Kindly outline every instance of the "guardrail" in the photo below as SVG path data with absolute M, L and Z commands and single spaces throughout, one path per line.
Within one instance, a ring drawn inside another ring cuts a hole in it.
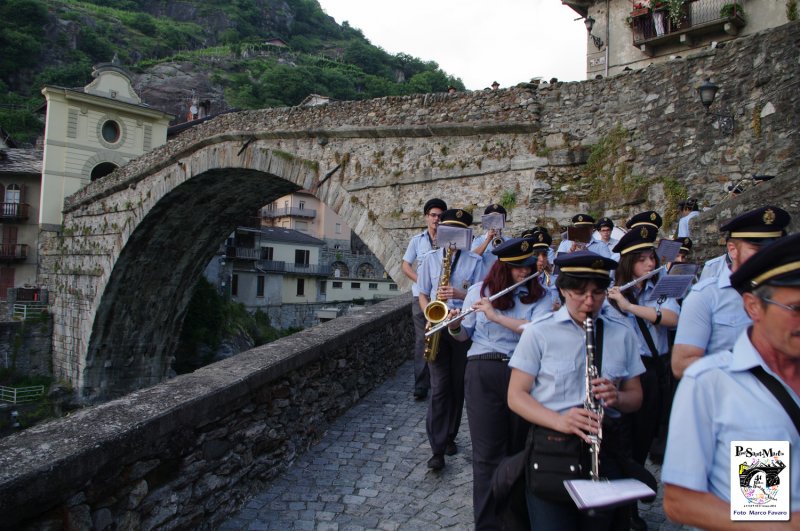
M 47 312 L 47 304 L 40 302 L 38 303 L 24 303 L 14 304 L 12 314 L 13 318 L 24 320 L 41 317 L 45 313 Z
M 39 386 L 19 387 L 12 387 L 0 386 L 0 401 L 8 402 L 14 404 L 34 401 L 44 395 L 44 385 L 37 385 Z

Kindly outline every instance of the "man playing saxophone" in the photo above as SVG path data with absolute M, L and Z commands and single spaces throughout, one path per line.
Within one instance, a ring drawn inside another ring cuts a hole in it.
M 454 455 L 457 451 L 455 440 L 460 426 L 464 400 L 464 377 L 466 365 L 466 355 L 470 343 L 457 341 L 448 334 L 439 332 L 438 349 L 429 362 L 431 389 L 426 421 L 426 428 L 433 456 L 428 460 L 428 467 L 437 471 L 444 467 L 444 455 Z M 427 255 L 418 271 L 417 283 L 419 291 L 419 303 L 423 313 L 432 301 L 444 301 L 449 309 L 461 307 L 468 288 L 482 279 L 483 270 L 481 257 L 467 250 L 455 249 L 449 253 L 449 271 L 443 271 L 447 250 L 441 241 L 441 248 Z M 467 230 L 472 223 L 472 217 L 470 213 L 460 209 L 450 209 L 443 212 L 439 225 Z M 448 282 L 441 282 L 443 276 Z

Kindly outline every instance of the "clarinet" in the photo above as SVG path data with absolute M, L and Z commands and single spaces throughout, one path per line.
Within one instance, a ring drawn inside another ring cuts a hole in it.
M 604 411 L 602 403 L 593 394 L 591 381 L 599 376 L 597 367 L 594 362 L 595 347 L 594 330 L 594 323 L 592 317 L 587 317 L 583 323 L 585 335 L 586 357 L 585 386 L 585 395 L 584 408 L 598 415 L 599 417 L 598 425 L 599 429 L 597 434 L 589 434 L 590 444 L 591 466 L 590 476 L 593 481 L 599 481 L 599 457 L 602 438 L 602 426 Z

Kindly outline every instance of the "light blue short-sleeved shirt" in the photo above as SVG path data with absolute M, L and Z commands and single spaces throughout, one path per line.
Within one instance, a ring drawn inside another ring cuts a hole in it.
M 699 215 L 699 211 L 691 211 L 688 215 L 683 217 L 679 219 L 678 226 L 678 232 L 677 237 L 690 237 L 690 232 L 689 221 Z
M 426 255 L 433 250 L 433 242 L 427 230 L 412 237 L 402 260 L 412 265 L 417 272 Z M 419 293 L 417 282 L 412 284 L 412 296 L 417 297 Z
M 705 262 L 699 278 L 700 281 L 710 278 L 717 278 L 724 270 L 729 269 L 727 262 L 727 255 L 723 254 Z
M 800 437 L 791 419 L 778 401 L 748 369 L 758 365 L 774 376 L 752 344 L 745 329 L 736 341 L 733 350 L 702 358 L 688 368 L 680 382 L 672 406 L 664 463 L 661 476 L 662 482 L 701 492 L 709 492 L 726 501 L 730 501 L 731 458 L 730 441 L 762 441 L 777 440 L 790 441 L 791 495 L 791 508 L 793 512 L 800 510 L 800 458 Z M 783 386 L 800 406 L 800 398 L 789 386 Z
M 487 246 L 482 255 L 480 255 L 483 261 L 484 272 L 488 273 L 494 263 L 497 259 L 497 256 L 491 252 L 494 247 L 494 243 L 490 242 Z M 486 240 L 487 235 L 484 234 L 475 238 L 472 243 L 471 250 L 474 251 Z M 509 240 L 505 236 L 500 236 L 503 242 Z
M 681 311 L 681 307 L 674 298 L 669 298 L 659 305 L 657 300 L 648 300 L 655 286 L 654 280 L 650 279 L 645 282 L 644 291 L 637 296 L 637 304 L 644 306 L 669 310 L 674 312 L 680 316 Z M 669 353 L 668 332 L 669 328 L 662 325 L 657 326 L 645 319 L 644 320 L 646 327 L 654 344 L 660 355 L 665 355 Z M 640 351 L 640 356 L 652 357 L 652 354 L 643 335 L 641 330 L 636 321 L 636 317 L 630 313 L 624 316 L 629 320 L 631 328 L 633 329 L 639 339 Z
M 604 243 L 598 240 L 592 239 L 586 246 L 586 250 L 588 250 L 605 257 L 610 258 L 612 254 L 608 246 Z M 561 241 L 555 254 L 557 256 L 561 253 L 569 253 L 573 242 L 567 239 Z
M 577 324 L 568 313 L 566 306 L 562 306 L 559 310 L 533 322 L 525 328 L 509 363 L 511 367 L 536 377 L 530 395 L 546 407 L 560 413 L 582 404 L 585 398 L 585 333 L 583 327 Z M 604 323 L 601 375 L 613 379 L 629 379 L 646 372 L 640 357 L 636 336 L 628 325 L 601 312 Z
M 744 309 L 742 297 L 730 284 L 730 270 L 726 268 L 717 278 L 709 278 L 694 285 L 689 294 L 683 302 L 675 339 L 675 345 L 684 344 L 702 348 L 706 354 L 731 349 L 741 331 L 752 323 Z
M 480 256 L 470 251 L 460 250 L 452 254 L 456 266 L 451 270 L 449 285 L 465 290 L 483 279 L 483 263 Z M 426 256 L 418 272 L 418 288 L 420 293 L 428 297 L 431 301 L 436 300 L 436 294 L 442 272 L 442 263 L 444 256 L 444 249 L 437 249 Z M 463 303 L 463 299 L 449 299 L 446 304 L 450 309 L 461 308 Z
M 462 325 L 473 341 L 467 356 L 496 352 L 511 355 L 519 340 L 521 333 L 516 333 L 508 328 L 497 323 L 490 321 L 483 312 L 473 312 L 462 320 Z M 552 305 L 550 301 L 549 294 L 545 293 L 540 299 L 532 303 L 525 304 L 520 301 L 520 297 L 528 293 L 524 286 L 514 290 L 514 306 L 507 310 L 495 310 L 500 314 L 515 319 L 530 321 L 539 316 L 543 316 L 551 311 Z M 480 300 L 483 281 L 470 287 L 463 304 L 465 310 Z M 482 296 L 490 297 L 492 293 L 487 293 Z

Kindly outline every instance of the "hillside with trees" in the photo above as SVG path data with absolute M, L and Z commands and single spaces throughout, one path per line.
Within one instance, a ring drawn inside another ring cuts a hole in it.
M 238 108 L 246 109 L 297 105 L 310 94 L 319 94 L 338 100 L 355 100 L 394 95 L 445 91 L 450 84 L 462 90 L 464 83 L 440 70 L 437 64 L 404 54 L 390 54 L 369 42 L 359 30 L 344 23 L 340 25 L 324 13 L 316 0 L 184 0 L 172 3 L 162 0 L 0 0 L 0 124 L 16 141 L 31 142 L 44 131 L 41 114 L 37 112 L 44 102 L 39 90 L 45 85 L 82 87 L 91 81 L 92 65 L 111 61 L 115 54 L 122 65 L 134 75 L 134 87 L 147 104 L 175 115 L 179 123 L 192 96 L 213 101 L 212 113 Z

